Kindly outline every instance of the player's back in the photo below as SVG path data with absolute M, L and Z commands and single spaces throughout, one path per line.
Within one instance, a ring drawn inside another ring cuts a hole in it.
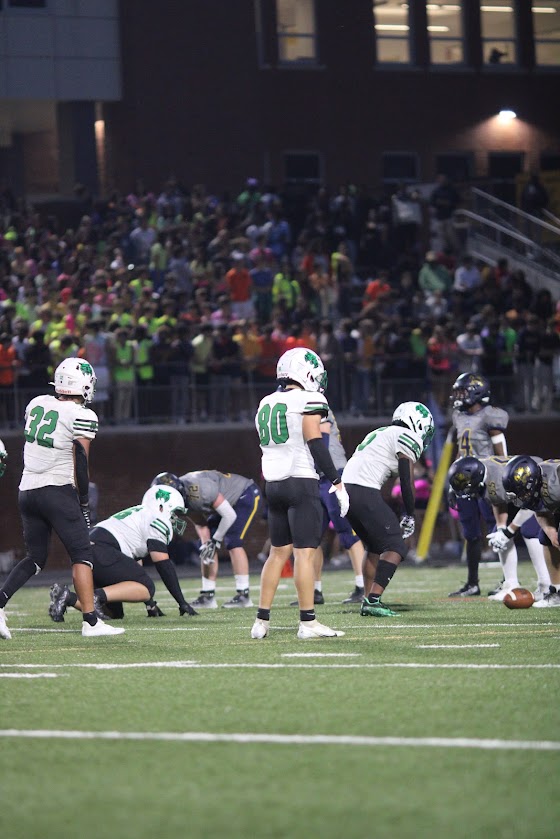
M 326 398 L 318 392 L 310 392 L 297 389 L 288 389 L 275 392 L 265 397 L 259 405 L 255 420 L 262 452 L 262 469 L 265 480 L 270 481 L 284 480 L 291 477 L 319 479 L 313 460 L 303 435 L 303 415 L 320 413 L 327 416 L 328 406 Z
M 113 535 L 119 544 L 121 551 L 126 555 L 138 559 L 144 557 L 148 553 L 150 541 L 161 543 L 168 545 L 172 537 L 172 524 L 168 514 L 160 512 L 156 513 L 148 507 L 143 505 L 138 505 L 121 511 L 98 523 L 97 527 L 103 528 Z
M 74 483 L 74 467 L 73 440 L 80 437 L 93 439 L 97 433 L 98 423 L 96 414 L 90 409 L 78 404 L 72 400 L 60 400 L 48 394 L 33 398 L 27 406 L 25 413 L 25 423 L 24 468 L 20 486 L 21 491 L 52 485 L 59 486 Z
M 509 421 L 509 416 L 505 410 L 491 406 L 485 406 L 475 413 L 470 413 L 463 411 L 453 410 L 452 420 L 457 432 L 457 444 L 458 448 L 457 457 L 472 456 L 480 459 L 494 455 L 494 449 L 490 435 L 491 430 L 505 431 Z
M 541 492 L 541 498 L 546 508 L 556 512 L 560 511 L 560 459 L 551 458 L 543 461 L 539 464 L 542 473 L 543 481 Z
M 361 485 L 379 490 L 390 477 L 398 474 L 398 467 L 399 453 L 404 455 L 414 462 L 420 458 L 423 448 L 423 442 L 420 436 L 407 428 L 395 425 L 378 428 L 369 433 L 358 446 L 345 467 L 342 475 L 344 483 Z
M 199 470 L 186 473 L 180 478 L 188 495 L 188 503 L 189 509 L 199 512 L 211 512 L 212 506 L 218 495 L 222 494 L 231 506 L 235 505 L 243 493 L 254 481 L 234 473 L 223 473 L 217 470 Z

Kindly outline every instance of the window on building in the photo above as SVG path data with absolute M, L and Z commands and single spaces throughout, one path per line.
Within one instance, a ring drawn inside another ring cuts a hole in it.
M 483 55 L 485 64 L 492 66 L 501 65 L 511 65 L 516 63 L 515 0 L 490 0 L 490 2 L 481 2 L 480 8 Z
M 411 183 L 418 182 L 419 178 L 419 161 L 417 153 L 397 152 L 385 152 L 382 158 L 382 167 L 383 181 L 386 183 Z
M 320 154 L 316 152 L 297 152 L 286 152 L 284 155 L 284 170 L 285 182 L 293 184 L 300 183 L 319 184 L 322 180 L 322 163 Z
M 314 0 L 276 0 L 277 35 L 278 39 L 278 52 L 280 61 L 288 63 L 295 62 L 314 62 L 317 58 L 315 14 L 315 5 Z
M 374 0 L 372 6 L 376 43 L 377 63 L 404 64 L 410 63 L 410 38 L 409 9 L 407 3 L 403 3 L 398 0 Z
M 547 1 L 549 0 L 539 0 L 532 5 L 536 64 L 542 66 L 560 66 L 560 0 Z
M 463 15 L 461 3 L 446 4 L 442 3 L 427 3 L 427 25 L 430 47 L 431 64 L 462 64 L 464 59 L 463 42 Z
M 436 164 L 435 169 L 438 174 L 444 174 L 453 182 L 468 182 L 472 176 L 473 170 L 473 152 L 450 152 L 436 155 L 435 162 Z

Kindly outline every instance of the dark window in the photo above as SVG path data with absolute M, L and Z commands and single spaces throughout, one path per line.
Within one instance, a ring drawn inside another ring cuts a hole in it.
M 383 153 L 383 180 L 391 182 L 397 181 L 408 182 L 418 181 L 419 171 L 418 156 L 414 153 Z
M 555 171 L 560 170 L 560 154 L 552 152 L 542 152 L 540 156 L 540 169 L 543 171 Z
M 490 152 L 488 158 L 488 173 L 491 178 L 509 180 L 513 180 L 516 176 L 522 172 L 524 155 L 523 153 L 510 153 Z
M 444 153 L 436 155 L 436 173 L 445 175 L 451 180 L 457 182 L 466 182 L 471 178 L 473 169 L 473 155 L 469 152 L 464 153 Z
M 45 8 L 47 4 L 47 0 L 8 0 L 8 6 L 15 8 Z
M 321 171 L 321 161 L 319 153 L 295 152 L 289 152 L 284 154 L 284 165 L 285 179 L 287 183 L 318 183 L 322 180 Z

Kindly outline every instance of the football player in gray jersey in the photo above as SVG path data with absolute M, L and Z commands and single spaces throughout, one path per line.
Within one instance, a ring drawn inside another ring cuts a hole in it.
M 453 385 L 451 397 L 453 411 L 452 415 L 453 435 L 457 445 L 457 458 L 471 456 L 477 458 L 489 457 L 493 455 L 504 456 L 508 454 L 505 433 L 509 419 L 507 412 L 490 405 L 490 383 L 482 376 L 472 373 L 464 373 L 459 376 Z M 466 583 L 457 590 L 450 593 L 448 597 L 467 597 L 480 595 L 478 571 L 482 553 L 482 539 L 481 516 L 485 519 L 488 530 L 494 526 L 494 517 L 490 504 L 483 499 L 465 499 L 457 499 L 457 508 L 466 543 L 468 578 Z
M 236 595 L 222 605 L 226 608 L 246 608 L 254 606 L 250 598 L 249 581 L 249 561 L 244 545 L 246 534 L 261 506 L 261 491 L 252 479 L 233 473 L 208 470 L 187 472 L 180 477 L 186 493 L 189 515 L 193 521 L 202 543 L 200 551 L 202 586 L 199 596 L 190 604 L 197 608 L 217 608 L 215 593 L 218 570 L 218 552 L 223 541 L 229 552 L 236 583 Z
M 503 478 L 503 484 L 508 496 L 516 505 L 526 509 L 534 510 L 542 530 L 539 538 L 543 546 L 551 582 L 549 591 L 542 600 L 535 602 L 534 607 L 540 608 L 549 607 L 560 607 L 560 459 L 551 458 L 537 463 L 535 459 L 527 456 L 517 456 L 509 463 Z
M 451 489 L 457 499 L 477 499 L 482 498 L 490 504 L 495 518 L 495 528 L 487 537 L 490 545 L 497 553 L 502 567 L 504 580 L 495 593 L 488 596 L 490 600 L 502 602 L 506 594 L 513 589 L 519 587 L 518 575 L 518 558 L 514 540 L 515 533 L 520 530 L 537 576 L 537 586 L 533 594 L 536 601 L 541 599 L 549 592 L 550 579 L 542 546 L 539 541 L 540 527 L 533 513 L 528 510 L 517 510 L 512 504 L 503 485 L 503 478 L 510 462 L 516 458 L 495 456 L 479 459 L 468 456 L 459 459 L 451 466 L 448 477 Z

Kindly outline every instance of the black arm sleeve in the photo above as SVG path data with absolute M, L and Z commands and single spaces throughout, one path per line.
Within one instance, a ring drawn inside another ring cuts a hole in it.
M 324 474 L 331 483 L 338 484 L 341 480 L 337 470 L 333 463 L 331 456 L 322 439 L 320 438 L 311 438 L 307 443 L 317 469 L 320 473 Z
M 89 475 L 88 458 L 83 445 L 77 440 L 73 440 L 75 459 L 75 477 L 80 504 L 85 507 L 89 501 Z
M 169 592 L 180 606 L 186 602 L 180 587 L 175 567 L 170 559 L 154 562 L 155 567 L 159 574 L 164 584 Z
M 405 457 L 398 458 L 398 467 L 401 492 L 406 514 L 410 516 L 414 515 L 415 500 L 413 487 L 412 487 L 410 467 L 410 460 Z

